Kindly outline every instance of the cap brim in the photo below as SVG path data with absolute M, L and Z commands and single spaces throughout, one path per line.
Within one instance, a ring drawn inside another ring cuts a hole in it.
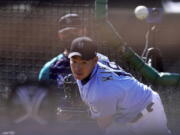
M 70 54 L 69 52 L 68 58 L 72 58 L 74 56 L 78 56 L 83 57 L 81 56 L 83 55 L 78 52 L 71 52 Z

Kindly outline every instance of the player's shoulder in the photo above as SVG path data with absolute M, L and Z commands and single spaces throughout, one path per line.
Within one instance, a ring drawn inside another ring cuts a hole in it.
M 101 76 L 105 76 L 114 75 L 115 72 L 120 72 L 120 69 L 118 68 L 112 68 L 107 65 L 111 65 L 110 64 L 106 65 L 108 64 L 104 64 L 100 62 L 98 62 L 97 67 L 98 73 L 97 71 L 98 76 L 103 77 Z
M 109 88 L 114 86 L 113 84 L 117 83 L 118 82 L 113 80 L 117 80 L 116 79 L 113 72 L 112 72 L 104 67 L 103 67 L 99 65 L 97 66 L 96 81 L 98 81 L 94 84 L 98 84 L 95 86 L 99 89 L 104 89 L 108 88 L 109 90 Z
M 119 83 L 120 80 L 122 84 L 127 84 L 127 83 L 132 81 L 134 78 L 130 73 L 126 72 L 122 69 L 118 68 L 119 69 L 114 69 L 110 68 L 107 66 L 100 63 L 101 64 L 98 64 L 97 78 L 98 78 L 99 83 L 103 83 L 103 84 L 108 86 L 111 87 L 119 85 L 117 86 L 121 85 Z
M 66 56 L 62 53 L 59 54 L 59 55 L 55 57 L 57 60 L 64 58 Z
M 106 56 L 98 52 L 97 55 L 98 58 L 101 62 L 101 60 L 105 61 L 110 62 L 109 58 Z
M 44 64 L 47 66 L 62 58 L 63 56 L 62 52 L 61 54 L 58 55 L 52 58 Z

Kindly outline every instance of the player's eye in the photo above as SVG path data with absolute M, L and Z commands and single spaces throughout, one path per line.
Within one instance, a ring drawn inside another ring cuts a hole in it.
M 85 64 L 83 65 L 87 64 L 87 61 L 82 61 L 82 64 Z
M 70 64 L 73 64 L 78 63 L 76 61 L 72 60 L 70 60 Z

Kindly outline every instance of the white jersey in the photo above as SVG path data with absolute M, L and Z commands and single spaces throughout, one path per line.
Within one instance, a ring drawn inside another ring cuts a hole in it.
M 152 135 L 169 135 L 170 133 L 167 127 L 167 121 L 163 106 L 160 98 L 158 94 L 145 85 L 139 82 L 133 77 L 129 74 L 120 69 L 115 68 L 115 69 L 111 68 L 113 65 L 110 67 L 99 62 L 94 69 L 88 81 L 86 82 L 77 80 L 77 82 L 82 100 L 89 106 L 91 112 L 92 118 L 102 118 L 108 116 L 113 116 L 112 123 L 106 129 L 106 135 L 120 135 L 118 134 L 126 135 L 130 135 L 134 134 L 143 135 L 147 134 Z
M 120 69 L 108 67 L 108 66 L 101 63 L 98 63 L 94 69 L 94 70 L 91 75 L 90 79 L 87 83 L 83 85 L 81 81 L 78 80 L 77 83 L 79 87 L 81 96 L 83 101 L 90 107 L 90 110 L 93 118 L 104 117 L 109 115 L 113 115 L 114 116 L 114 120 L 120 122 L 124 122 L 129 121 L 143 109 L 146 105 L 150 103 L 151 99 L 151 94 L 152 92 L 150 88 L 137 81 L 137 80 L 128 73 L 127 73 Z

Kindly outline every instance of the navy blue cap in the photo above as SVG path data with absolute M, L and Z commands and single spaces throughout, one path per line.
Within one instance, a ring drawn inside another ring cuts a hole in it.
M 87 37 L 77 37 L 79 38 L 75 38 L 72 42 L 69 55 L 68 54 L 68 58 L 70 58 L 74 56 L 80 56 L 81 58 L 85 60 L 89 60 L 95 57 L 96 56 L 97 48 L 96 44 L 91 38 Z

